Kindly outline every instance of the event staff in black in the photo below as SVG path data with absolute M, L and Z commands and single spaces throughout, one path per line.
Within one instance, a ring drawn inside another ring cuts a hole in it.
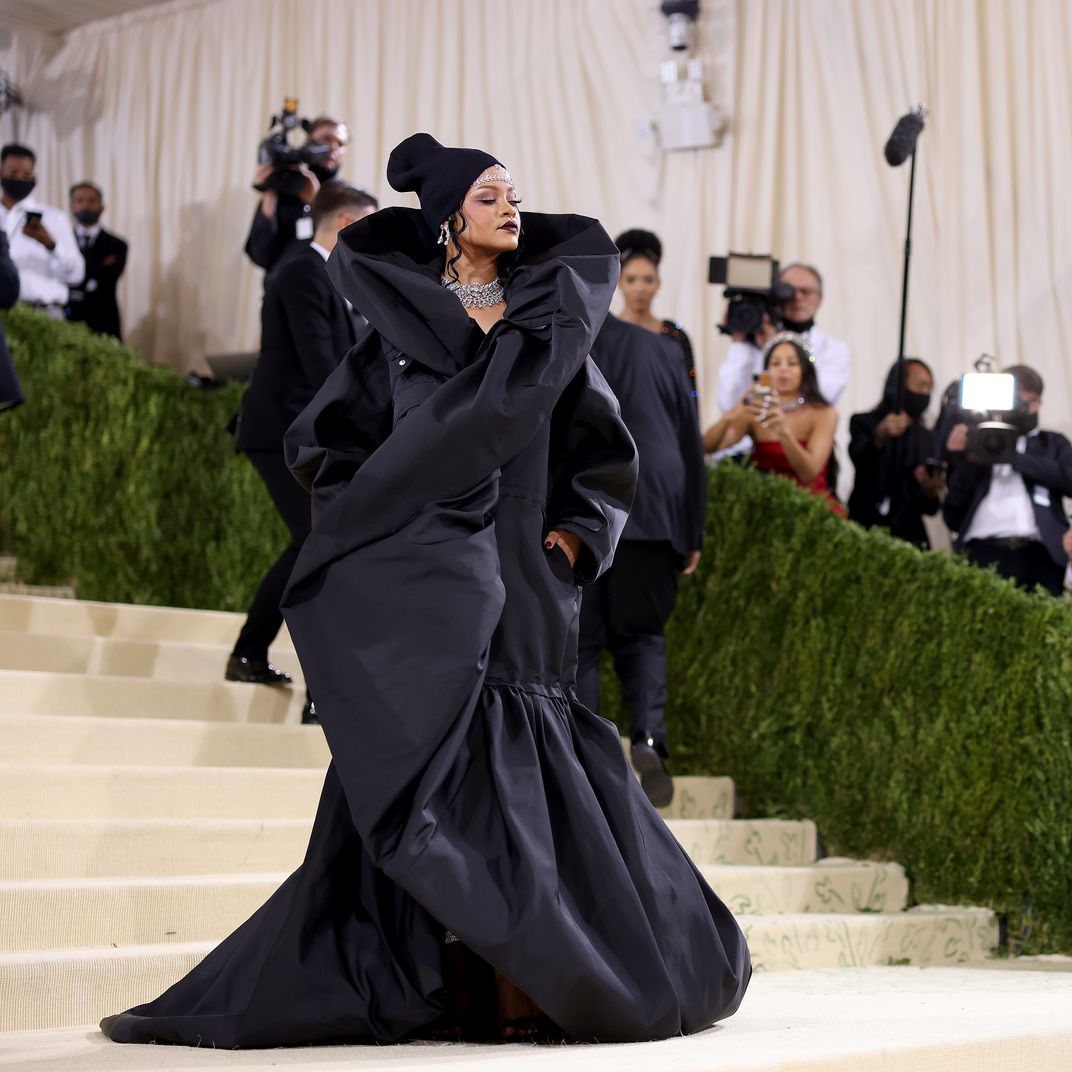
M 1069 527 L 1062 497 L 1072 496 L 1072 443 L 1062 434 L 1037 428 L 1043 385 L 1041 376 L 1028 366 L 1012 366 L 1004 371 L 1016 375 L 1019 410 L 1014 418 L 1022 429 L 1011 464 L 984 465 L 967 459 L 968 425 L 955 424 L 946 443 L 950 466 L 943 516 L 950 529 L 958 534 L 955 546 L 971 561 L 981 566 L 994 565 L 999 573 L 1029 590 L 1040 584 L 1054 595 L 1061 595 L 1067 559 L 1061 540 Z
M 74 232 L 86 265 L 85 279 L 69 291 L 68 319 L 85 323 L 94 332 L 122 338 L 120 314 L 116 293 L 118 282 L 126 266 L 128 245 L 123 239 L 103 229 L 98 222 L 105 209 L 102 191 L 93 183 L 81 182 L 71 187 L 69 194 L 71 214 L 74 220 Z
M 0 411 L 11 409 L 23 402 L 24 397 L 5 338 L 2 324 L 0 324 Z M 7 234 L 0 230 L 0 309 L 11 308 L 19 298 L 19 275 L 16 267 L 9 254 Z
M 309 495 L 296 481 L 284 461 L 283 438 L 292 421 L 302 412 L 357 339 L 358 322 L 347 302 L 338 295 L 328 276 L 326 263 L 339 231 L 378 208 L 375 199 L 362 189 L 334 180 L 321 187 L 313 203 L 314 241 L 293 251 L 279 265 L 266 286 L 261 315 L 262 327 L 260 358 L 242 402 L 236 433 L 236 448 L 249 458 L 264 482 L 278 512 L 290 532 L 291 542 L 261 581 L 227 665 L 227 680 L 276 685 L 289 685 L 291 678 L 268 663 L 268 650 L 282 623 L 280 602 L 302 544 L 311 527 Z M 307 703 L 306 720 L 312 714 Z
M 933 516 L 938 512 L 943 484 L 943 474 L 934 465 L 937 449 L 933 433 L 923 422 L 933 388 L 933 376 L 929 367 L 919 359 L 907 358 L 903 365 L 894 364 L 887 377 L 881 402 L 871 411 L 854 414 L 850 421 L 849 454 L 855 468 L 854 486 L 848 504 L 850 518 L 867 528 L 884 527 L 894 536 L 924 549 L 931 547 L 922 516 Z M 904 381 L 902 406 L 898 410 L 898 387 L 903 374 Z
M 313 239 L 315 223 L 312 217 L 312 204 L 322 184 L 334 179 L 338 174 L 350 137 L 348 127 L 336 118 L 320 116 L 311 121 L 306 144 L 314 143 L 327 146 L 328 154 L 322 162 L 313 166 L 295 165 L 278 168 L 271 164 L 260 165 L 254 175 L 253 186 L 262 192 L 245 245 L 245 251 L 252 261 L 266 272 L 265 282 L 274 268 L 288 252 L 307 244 Z
M 674 786 L 664 764 L 670 750 L 663 712 L 668 697 L 664 626 L 676 602 L 679 576 L 695 571 L 703 538 L 707 477 L 695 403 L 678 345 L 668 337 L 608 315 L 591 354 L 619 401 L 622 417 L 637 446 L 640 470 L 634 502 L 611 568 L 584 590 L 579 629 L 578 694 L 584 705 L 599 713 L 599 660 L 603 650 L 610 649 L 631 719 L 632 761 L 648 797 L 657 807 L 670 804 Z

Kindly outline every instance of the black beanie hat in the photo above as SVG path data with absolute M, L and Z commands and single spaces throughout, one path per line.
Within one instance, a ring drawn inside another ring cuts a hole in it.
M 419 197 L 422 215 L 434 233 L 458 209 L 475 180 L 488 168 L 502 166 L 496 158 L 479 149 L 445 147 L 428 133 L 417 133 L 404 140 L 391 151 L 387 167 L 387 179 L 394 190 L 401 192 L 415 192 Z

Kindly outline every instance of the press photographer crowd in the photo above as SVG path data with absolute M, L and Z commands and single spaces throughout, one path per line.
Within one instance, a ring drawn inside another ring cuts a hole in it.
M 608 317 L 591 354 L 617 397 L 641 458 L 640 485 L 613 567 L 585 590 L 581 614 L 578 692 L 589 707 L 599 710 L 599 656 L 610 650 L 632 720 L 633 761 L 653 802 L 665 805 L 674 791 L 664 765 L 670 748 L 662 715 L 667 696 L 663 629 L 675 603 L 680 578 L 697 568 L 704 531 L 708 464 L 743 464 L 792 481 L 827 504 L 834 514 L 927 550 L 932 546 L 925 518 L 943 518 L 958 553 L 1030 590 L 1038 585 L 1057 596 L 1071 586 L 1072 543 L 1064 498 L 1072 495 L 1072 446 L 1063 434 L 1038 427 L 1044 387 L 1039 373 L 1022 364 L 1002 369 L 990 358 L 945 390 L 935 424 L 926 421 L 936 384 L 925 359 L 901 356 L 888 370 L 869 373 L 877 403 L 867 411 L 845 416 L 838 408 L 854 369 L 851 346 L 817 325 L 825 293 L 820 269 L 799 260 L 783 266 L 770 257 L 734 253 L 710 260 L 709 282 L 724 287 L 725 311 L 719 330 L 731 338 L 715 390 L 722 417 L 701 432 L 693 348 L 682 325 L 655 312 L 663 245 L 650 231 L 634 229 L 619 235 L 621 312 Z M 283 435 L 355 343 L 364 321 L 333 287 L 326 264 L 341 231 L 380 207 L 368 190 L 337 178 L 350 139 L 347 125 L 333 116 L 299 119 L 297 100 L 287 100 L 262 143 L 251 185 L 259 195 L 244 252 L 265 273 L 259 351 L 234 427 L 235 443 L 260 476 L 292 539 L 261 581 L 226 668 L 227 680 L 285 686 L 292 680 L 269 663 L 268 650 L 281 626 L 280 601 L 310 525 L 309 497 L 289 473 L 283 454 Z M 106 200 L 98 184 L 82 180 L 71 185 L 67 211 L 34 198 L 36 158 L 31 147 L 9 143 L 0 152 L 0 306 L 22 302 L 53 318 L 81 321 L 92 331 L 122 337 L 116 289 L 127 260 L 127 243 L 100 226 Z M 853 480 L 847 503 L 838 498 L 838 426 L 847 417 Z M 13 367 L 0 335 L 0 407 L 23 401 Z M 316 706 L 310 696 L 302 720 L 316 722 Z

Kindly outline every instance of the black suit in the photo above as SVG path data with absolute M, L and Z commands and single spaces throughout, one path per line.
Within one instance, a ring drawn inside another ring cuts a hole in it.
M 24 398 L 5 339 L 2 326 L 0 326 L 0 410 L 13 408 L 23 402 Z M 0 308 L 10 308 L 18 299 L 20 287 L 18 271 L 9 254 L 7 234 L 0 230 Z
M 127 242 L 115 235 L 102 229 L 88 245 L 79 244 L 87 267 L 83 282 L 70 290 L 68 316 L 70 320 L 84 322 L 94 332 L 122 338 L 120 315 L 116 293 L 118 282 L 125 268 L 128 251 Z
M 261 356 L 243 400 L 236 435 L 236 448 L 246 454 L 259 473 L 291 535 L 291 543 L 261 581 L 233 653 L 252 659 L 263 659 L 282 622 L 279 603 L 311 523 L 309 496 L 288 471 L 283 454 L 283 438 L 292 421 L 301 413 L 356 340 L 356 318 L 332 287 L 323 256 L 308 244 L 283 259 L 267 281 L 261 315 Z
M 1058 432 L 1042 431 L 1026 438 L 1024 453 L 1017 454 L 1011 465 L 1021 476 L 1031 501 L 1040 541 L 964 540 L 978 509 L 991 489 L 993 467 L 968 462 L 963 454 L 953 455 L 943 516 L 950 529 L 958 533 L 956 548 L 981 565 L 995 564 L 1002 574 L 1026 587 L 1039 583 L 1059 595 L 1067 559 L 1061 540 L 1068 527 L 1063 498 L 1072 495 L 1072 443 Z

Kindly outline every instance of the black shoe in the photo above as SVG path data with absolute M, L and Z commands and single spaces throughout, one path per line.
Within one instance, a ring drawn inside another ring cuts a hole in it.
M 265 659 L 252 659 L 232 654 L 229 658 L 224 678 L 229 681 L 277 686 L 289 686 L 292 682 L 292 676 L 277 669 Z
M 651 803 L 658 808 L 667 807 L 672 801 L 674 793 L 674 785 L 663 760 L 654 747 L 654 741 L 650 739 L 632 744 L 631 759 L 635 771 L 639 774 L 642 788 Z
M 316 709 L 315 704 L 311 699 L 307 697 L 303 709 L 301 720 L 302 724 L 320 725 Z

